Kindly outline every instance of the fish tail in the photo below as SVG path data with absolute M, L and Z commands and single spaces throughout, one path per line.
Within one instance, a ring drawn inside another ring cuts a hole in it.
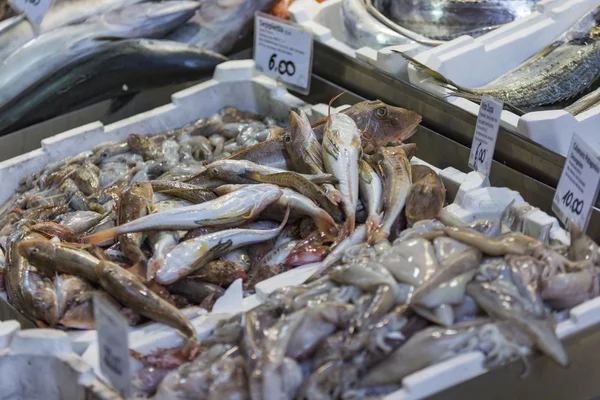
M 337 232 L 337 226 L 335 222 L 331 216 L 325 210 L 321 210 L 315 218 L 314 217 L 314 222 L 319 231 L 324 233 L 328 235 L 335 235 Z
M 461 86 L 443 76 L 441 73 L 432 69 L 426 65 L 405 53 L 396 50 L 392 50 L 393 52 L 398 54 L 414 65 L 416 69 L 430 76 L 436 80 L 436 83 L 444 85 L 448 85 L 457 89 L 463 92 L 474 93 L 469 89 Z
M 83 244 L 97 244 L 116 238 L 120 233 L 116 227 L 107 230 L 90 235 L 86 236 L 81 239 Z

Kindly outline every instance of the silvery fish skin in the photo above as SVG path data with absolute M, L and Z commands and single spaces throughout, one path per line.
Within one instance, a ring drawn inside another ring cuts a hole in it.
M 245 221 L 257 216 L 262 210 L 281 196 L 282 192 L 276 185 L 258 184 L 243 188 L 239 190 L 211 201 L 192 206 L 175 208 L 158 213 L 148 215 L 126 224 L 87 237 L 83 239 L 90 243 L 98 243 L 119 234 L 155 230 L 176 230 L 190 229 L 202 226 L 225 225 Z
M 12 53 L 0 66 L 0 87 L 5 88 L 0 94 L 0 105 L 4 105 L 14 97 L 42 78 L 75 61 L 80 57 L 92 54 L 97 51 L 106 40 L 101 39 L 108 37 L 123 37 L 127 38 L 160 36 L 189 18 L 198 7 L 197 3 L 189 1 L 170 1 L 162 3 L 146 3 L 130 6 L 123 9 L 106 13 L 84 24 L 63 27 L 47 33 L 29 41 L 27 45 Z
M 299 115 L 291 110 L 290 115 L 288 131 L 283 136 L 283 142 L 285 149 L 289 155 L 295 170 L 303 173 L 314 174 L 320 174 L 325 170 L 322 157 L 322 147 L 317 138 L 305 113 L 301 110 Z
M 346 234 L 350 234 L 354 231 L 356 209 L 358 201 L 359 183 L 358 162 L 361 156 L 361 134 L 355 123 L 351 118 L 344 114 L 333 114 L 326 126 L 322 144 L 323 150 L 322 154 L 325 170 L 335 176 L 340 181 L 335 185 L 343 196 L 342 203 L 346 219 L 345 226 Z
M 373 232 L 379 223 L 379 215 L 381 211 L 383 203 L 383 184 L 380 177 L 366 161 L 362 159 L 359 162 L 359 194 L 362 201 L 366 206 L 368 216 L 366 222 L 368 232 Z
M 368 13 L 362 0 L 343 0 L 341 11 L 344 24 L 344 32 L 347 44 L 353 47 L 358 48 L 367 46 L 376 49 L 380 49 L 388 46 L 415 43 L 414 41 L 395 32 L 379 22 L 377 19 Z
M 273 4 L 273 0 L 208 0 L 203 2 L 201 7 L 192 19 L 169 35 L 167 39 L 187 43 L 204 49 L 214 51 L 221 54 L 229 53 L 238 39 L 248 32 L 256 11 L 263 11 Z
M 210 261 L 216 258 L 221 254 L 248 245 L 262 242 L 270 240 L 276 237 L 281 231 L 283 225 L 277 228 L 265 230 L 257 229 L 230 229 L 204 235 L 183 242 L 174 247 L 167 255 L 164 263 L 156 273 L 156 281 L 160 284 L 170 284 L 200 269 Z
M 92 16 L 141 2 L 143 0 L 81 0 L 58 3 L 56 1 L 50 8 L 46 14 L 40 27 L 40 33 L 44 33 L 60 27 L 68 25 L 82 21 Z M 0 23 L 0 61 L 6 58 L 20 47 L 36 37 L 36 33 L 32 24 L 25 20 L 17 16 L 5 20 Z
M 536 0 L 518 0 L 486 2 L 456 1 L 380 0 L 374 0 L 373 3 L 378 10 L 402 27 L 421 35 L 436 40 L 447 41 L 463 35 L 468 35 L 472 37 L 477 37 L 498 27 L 529 15 L 535 10 Z
M 572 27 L 553 43 L 536 54 L 520 66 L 485 85 L 477 88 L 469 88 L 459 85 L 442 77 L 443 84 L 454 95 L 476 101 L 480 101 L 482 95 L 487 94 L 503 101 L 507 106 L 517 108 L 516 112 L 521 112 L 538 107 L 547 106 L 568 100 L 581 93 L 592 85 L 600 75 L 600 41 L 596 36 L 595 32 L 598 28 L 595 20 L 600 13 L 599 7 L 584 16 Z M 430 73 L 427 67 L 411 60 L 418 68 Z

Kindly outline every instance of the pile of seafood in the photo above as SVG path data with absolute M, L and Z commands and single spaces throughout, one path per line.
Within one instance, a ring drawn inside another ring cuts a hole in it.
M 212 393 L 226 393 L 226 398 L 286 399 L 362 398 L 389 393 L 400 388 L 404 377 L 431 365 L 464 353 L 478 351 L 484 354 L 486 368 L 497 367 L 514 359 L 525 359 L 532 348 L 538 349 L 564 367 L 568 362 L 566 352 L 554 332 L 555 323 L 562 318 L 561 312 L 598 295 L 597 260 L 598 246 L 574 228 L 571 247 L 551 247 L 519 233 L 501 233 L 500 225 L 488 221 L 477 221 L 469 226 L 449 227 L 436 220 L 422 220 L 402 232 L 392 243 L 385 238 L 372 246 L 364 241 L 347 248 L 339 261 L 309 283 L 275 290 L 264 303 L 249 311 L 222 322 L 202 344 L 205 348 L 196 359 L 175 369 L 159 362 L 147 362 L 148 367 L 139 371 L 135 382 L 138 390 L 152 390 L 153 379 L 161 380 L 156 398 L 209 399 Z
M 417 61 L 403 54 L 418 69 L 433 77 L 438 84 L 448 89 L 452 96 L 457 96 L 480 102 L 483 95 L 489 95 L 503 101 L 507 108 L 520 115 L 530 111 L 553 108 L 562 108 L 576 116 L 600 103 L 600 91 L 598 87 L 600 75 L 600 42 L 596 35 L 600 13 L 600 7 L 597 7 L 587 13 L 551 44 L 524 62 L 518 67 L 506 73 L 484 86 L 476 88 L 465 87 L 449 80 Z
M 2 249 L 7 255 L 2 275 L 10 303 L 38 325 L 79 329 L 94 329 L 91 297 L 100 290 L 135 324 L 146 318 L 171 325 L 194 338 L 195 332 L 175 306 L 198 304 L 208 309 L 233 281 L 242 278 L 248 291 L 258 282 L 292 267 L 323 258 L 333 247 L 332 243 L 353 234 L 358 204 L 359 159 L 362 151 L 360 124 L 371 146 L 401 140 L 413 134 L 421 119 L 416 113 L 376 101 L 359 103 L 331 117 L 331 133 L 325 135 L 322 149 L 305 114 L 292 112 L 288 130 L 275 125 L 277 121 L 227 107 L 211 117 L 194 121 L 178 130 L 147 136 L 132 133 L 124 143 L 108 143 L 76 156 L 60 160 L 25 178 L 18 190 L 0 209 Z M 381 226 L 376 223 L 383 199 L 382 183 L 365 162 L 360 171 L 373 181 L 367 189 L 374 191 L 359 213 L 359 219 L 370 219 L 372 235 L 387 236 L 402 207 L 393 203 Z M 401 147 L 389 147 L 372 155 L 401 160 L 404 174 L 392 180 L 397 196 L 407 195 L 411 177 L 409 163 Z M 341 131 L 353 128 L 350 137 Z
M 378 49 L 389 46 L 416 43 L 420 43 L 427 46 L 436 46 L 463 35 L 476 37 L 520 18 L 526 17 L 535 11 L 537 0 L 502 0 L 491 2 L 439 0 L 343 0 L 341 16 L 347 45 L 357 48 L 366 46 Z

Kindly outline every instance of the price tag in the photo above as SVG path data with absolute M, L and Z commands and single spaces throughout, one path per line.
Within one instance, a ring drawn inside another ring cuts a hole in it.
M 310 86 L 310 80 L 312 69 L 312 53 L 313 47 L 312 32 L 288 21 L 283 21 L 257 11 L 255 18 L 254 43 L 254 57 L 256 70 L 281 82 L 292 89 L 304 94 L 308 94 Z
M 503 103 L 500 101 L 485 94 L 482 99 L 477 120 L 468 164 L 470 168 L 487 176 L 489 176 L 499 128 Z
M 9 0 L 9 3 L 16 12 L 20 14 L 24 14 L 31 22 L 33 24 L 38 27 L 40 26 L 43 20 L 45 15 L 49 9 L 52 3 L 52 0 Z
M 129 328 L 127 320 L 121 315 L 115 307 L 108 303 L 105 299 L 98 295 L 94 295 L 94 314 L 97 332 L 100 366 L 102 372 L 120 393 L 125 399 L 131 393 L 131 373 L 129 361 L 129 349 L 128 342 Z
M 567 227 L 570 218 L 581 230 L 586 231 L 591 209 L 594 205 L 598 193 L 600 178 L 600 158 L 597 150 L 583 141 L 578 135 L 574 134 L 562 173 L 554 196 L 552 210 Z

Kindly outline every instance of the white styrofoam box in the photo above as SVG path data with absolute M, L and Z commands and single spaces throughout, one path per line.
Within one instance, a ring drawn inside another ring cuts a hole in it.
M 35 399 L 35 398 L 84 400 L 90 398 L 117 400 L 121 397 L 97 378 L 88 364 L 80 357 L 72 351 L 68 341 L 68 337 L 63 331 L 50 329 L 36 329 L 20 330 L 20 324 L 14 320 L 0 322 L 0 331 L 2 346 L 2 353 L 0 357 L 0 374 L 2 378 L 2 398 Z M 7 335 L 13 339 L 6 340 Z
M 459 85 L 470 88 L 476 88 L 487 84 L 518 66 L 550 44 L 573 25 L 579 18 L 600 5 L 600 0 L 554 0 L 542 2 L 538 5 L 538 11 L 529 16 L 513 22 L 477 38 L 464 36 L 416 55 L 416 59 Z M 527 137 L 553 151 L 566 155 L 574 130 L 588 137 L 595 135 L 600 116 L 600 109 L 593 109 L 576 117 L 563 110 L 540 111 L 528 113 L 520 117 L 510 111 L 504 110 L 501 115 L 501 126 Z M 410 82 L 428 91 L 443 97 L 449 102 L 477 116 L 479 109 L 479 105 L 469 100 L 455 97 L 446 97 L 449 91 L 434 83 L 433 78 L 410 65 L 407 70 Z
M 390 49 L 399 50 L 413 57 L 429 49 L 429 47 L 418 43 L 394 46 L 381 49 L 376 49 L 369 47 L 353 48 L 345 42 L 342 15 L 342 0 L 330 0 L 320 3 L 313 0 L 297 0 L 290 7 L 290 16 L 293 21 L 312 31 L 316 40 L 350 57 L 360 59 L 401 79 L 408 80 L 406 69 L 408 63 L 396 55 Z
M 231 106 L 242 110 L 270 116 L 287 121 L 290 108 L 306 106 L 304 102 L 289 93 L 274 80 L 254 72 L 254 64 L 252 60 L 228 61 L 216 67 L 213 79 L 173 94 L 171 103 L 105 126 L 99 122 L 94 122 L 42 140 L 41 148 L 0 163 L 0 177 L 2 184 L 0 194 L 0 204 L 7 200 L 18 186 L 20 181 L 31 173 L 42 170 L 47 164 L 70 156 L 74 156 L 85 150 L 89 150 L 100 143 L 125 141 L 130 133 L 150 134 L 178 128 L 196 119 L 209 116 L 226 106 Z

